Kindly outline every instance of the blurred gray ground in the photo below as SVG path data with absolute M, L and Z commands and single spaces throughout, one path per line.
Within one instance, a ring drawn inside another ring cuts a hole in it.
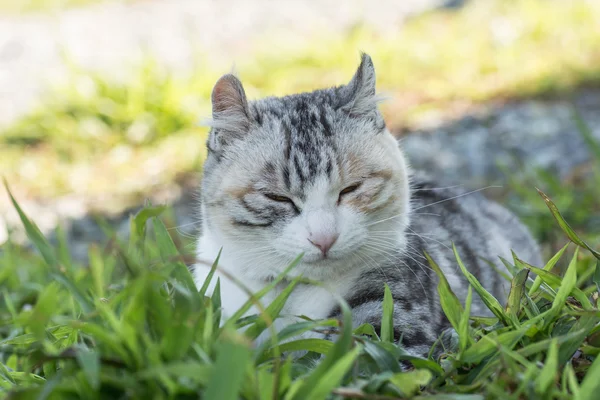
M 67 54 L 76 64 L 113 74 L 149 53 L 170 67 L 182 71 L 191 66 L 194 52 L 198 47 L 230 66 L 235 59 L 242 59 L 250 50 L 249 44 L 274 31 L 295 40 L 306 35 L 349 28 L 361 21 L 382 30 L 396 28 L 409 16 L 449 2 L 434 0 L 382 0 L 373 8 L 368 1 L 348 0 L 344 2 L 311 0 L 283 1 L 258 0 L 252 3 L 242 0 L 210 1 L 167 0 L 138 2 L 128 6 L 112 3 L 67 11 L 54 15 L 32 15 L 20 17 L 0 17 L 0 124 L 9 122 L 36 104 L 49 82 L 55 83 L 66 77 L 66 65 L 61 54 Z M 486 104 L 453 121 L 433 121 L 410 132 L 403 132 L 402 145 L 414 168 L 425 170 L 445 184 L 465 184 L 473 188 L 506 182 L 501 167 L 516 171 L 541 168 L 565 177 L 588 162 L 590 154 L 573 118 L 574 104 L 600 141 L 600 92 L 596 90 L 580 90 L 572 99 L 526 100 L 505 104 Z M 46 201 L 22 199 L 20 204 L 45 233 L 51 231 L 60 221 L 64 222 L 73 253 L 78 259 L 85 259 L 89 243 L 103 241 L 103 234 L 87 211 L 84 199 L 67 197 Z M 183 188 L 165 200 L 173 204 L 177 225 L 184 234 L 194 234 L 197 224 L 193 188 Z M 15 212 L 9 212 L 4 218 L 0 209 L 0 245 L 6 238 L 6 227 L 19 227 Z M 123 233 L 128 231 L 128 217 L 133 209 L 110 217 L 110 223 Z
M 151 55 L 160 62 L 176 70 L 186 70 L 194 65 L 193 60 L 198 50 L 210 55 L 212 61 L 219 60 L 229 67 L 250 53 L 255 42 L 274 31 L 281 43 L 347 29 L 361 22 L 379 30 L 397 29 L 407 17 L 433 8 L 461 2 L 444 0 L 379 0 L 376 7 L 369 0 L 284 0 L 145 0 L 128 4 L 109 2 L 55 13 L 18 16 L 0 16 L 0 127 L 39 104 L 40 96 L 49 85 L 63 81 L 67 75 L 67 60 L 79 66 L 115 74 L 147 55 Z

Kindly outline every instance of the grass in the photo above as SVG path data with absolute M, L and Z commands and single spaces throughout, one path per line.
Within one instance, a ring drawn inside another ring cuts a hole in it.
M 439 298 L 458 335 L 457 348 L 446 350 L 440 359 L 411 358 L 389 339 L 390 303 L 386 303 L 379 337 L 370 325 L 352 330 L 347 309 L 342 320 L 308 321 L 291 326 L 258 349 L 251 342 L 276 317 L 286 292 L 258 318 L 231 320 L 219 327 L 219 294 L 208 297 L 196 289 L 186 266 L 192 262 L 186 240 L 172 233 L 163 207 L 147 207 L 131 219 L 131 234 L 127 240 L 107 229 L 108 242 L 94 244 L 85 263 L 72 260 L 60 230 L 58 243 L 51 246 L 27 216 L 20 216 L 36 252 L 11 241 L 0 247 L 0 397 L 15 399 L 121 398 L 296 399 L 355 398 L 376 400 L 397 398 L 473 400 L 487 398 L 594 399 L 600 385 L 599 262 L 593 254 L 600 248 L 600 177 L 600 147 L 580 120 L 581 132 L 595 156 L 588 169 L 565 183 L 543 171 L 509 177 L 513 194 L 506 201 L 553 250 L 545 266 L 529 266 L 516 259 L 508 261 L 513 286 L 507 304 L 500 304 L 471 279 L 472 295 L 484 297 L 495 318 L 470 316 L 469 303 L 458 303 L 440 273 Z M 402 31 L 383 34 L 364 27 L 291 46 L 266 38 L 247 62 L 237 65 L 250 97 L 288 93 L 345 82 L 356 66 L 356 54 L 348 49 L 365 49 L 376 59 L 380 88 L 393 94 L 384 111 L 393 127 L 415 124 L 432 113 L 486 101 L 555 94 L 598 81 L 598 50 L 600 6 L 594 2 L 543 2 L 528 0 L 476 2 L 457 12 L 434 12 L 409 22 Z M 10 181 L 17 198 L 71 195 L 135 202 L 145 194 L 200 168 L 204 155 L 205 130 L 195 126 L 199 115 L 209 115 L 208 95 L 223 66 L 206 61 L 190 77 L 177 77 L 148 59 L 126 81 L 114 81 L 101 74 L 72 69 L 72 84 L 58 89 L 43 107 L 0 133 L 0 169 Z M 339 331 L 338 341 L 292 340 L 285 335 L 323 329 Z M 286 352 L 303 350 L 308 354 L 294 360 Z M 540 197 L 533 185 L 552 196 L 555 202 Z M 532 283 L 524 278 L 533 272 L 538 276 Z M 408 361 L 413 369 L 401 370 L 401 363 Z M 469 266 L 456 262 L 467 276 Z M 235 328 L 248 325 L 245 335 Z
M 238 61 L 236 67 L 250 97 L 287 94 L 347 82 L 356 67 L 358 49 L 368 51 L 376 62 L 379 88 L 391 96 L 383 110 L 391 129 L 414 126 L 437 115 L 453 116 L 478 103 L 565 93 L 581 85 L 596 85 L 600 76 L 600 52 L 596 44 L 600 41 L 600 3 L 591 1 L 549 2 L 536 0 L 506 1 L 471 2 L 460 10 L 432 12 L 409 21 L 401 29 L 383 32 L 368 26 L 357 26 L 345 32 L 324 32 L 321 36 L 283 43 L 271 35 L 246 45 L 251 56 Z M 210 114 L 209 94 L 216 79 L 231 67 L 200 53 L 190 76 L 176 75 L 148 58 L 123 81 L 116 81 L 101 73 L 72 69 L 69 84 L 57 88 L 41 107 L 0 132 L 0 168 L 13 184 L 15 192 L 27 197 L 52 198 L 68 194 L 93 198 L 91 203 L 104 204 L 105 197 L 120 202 L 133 202 L 141 196 L 168 184 L 183 174 L 197 170 L 204 157 L 205 130 L 197 127 L 197 120 Z
M 170 235 L 160 217 L 165 207 L 147 207 L 131 219 L 131 233 L 128 240 L 113 235 L 106 246 L 92 246 L 86 266 L 73 261 L 63 240 L 52 247 L 14 201 L 31 243 L 38 249 L 37 255 L 11 242 L 3 247 L 0 261 L 0 391 L 7 399 L 71 399 L 132 398 L 177 399 L 197 398 L 222 399 L 450 399 L 472 400 L 486 398 L 594 399 L 600 384 L 600 320 L 599 303 L 600 277 L 600 254 L 569 226 L 551 200 L 542 193 L 542 202 L 564 232 L 565 247 L 544 266 L 529 266 L 517 258 L 508 262 L 512 283 L 507 304 L 501 304 L 485 291 L 456 254 L 458 264 L 471 285 L 465 305 L 459 302 L 433 259 L 429 262 L 439 277 L 438 293 L 442 306 L 459 339 L 455 349 L 444 349 L 439 359 L 410 357 L 393 340 L 390 323 L 394 305 L 386 289 L 380 335 L 368 324 L 353 330 L 348 307 L 342 301 L 342 320 L 307 321 L 292 324 L 258 348 L 252 342 L 278 315 L 297 279 L 268 307 L 259 304 L 263 293 L 258 293 L 231 318 L 219 326 L 221 295 L 217 289 L 211 297 L 205 295 L 211 276 L 198 291 L 185 264 L 191 262 L 178 237 Z M 495 317 L 484 318 L 469 314 L 472 293 L 480 295 Z M 317 339 L 293 339 L 300 332 L 326 329 L 340 333 L 335 342 Z M 568 245 L 575 249 L 564 274 L 553 273 L 554 266 L 565 257 Z M 240 318 L 254 303 L 263 311 L 259 316 Z M 305 351 L 302 357 L 292 358 L 291 351 Z M 534 280 L 526 280 L 530 273 L 538 275 Z M 245 334 L 236 329 L 245 325 Z M 406 361 L 412 368 L 401 368 Z

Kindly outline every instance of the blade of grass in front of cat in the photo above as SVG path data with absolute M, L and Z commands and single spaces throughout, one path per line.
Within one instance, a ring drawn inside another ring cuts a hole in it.
M 562 280 L 559 288 L 553 301 L 552 306 L 545 319 L 544 328 L 547 328 L 554 320 L 558 315 L 564 306 L 567 299 L 575 287 L 577 280 L 577 263 L 578 249 L 576 249 L 573 257 Z
M 30 220 L 23 211 L 15 199 L 6 181 L 4 181 L 4 185 L 13 205 L 17 212 L 21 221 L 24 226 L 28 237 L 41 254 L 48 266 L 53 270 L 58 270 L 58 261 L 55 252 L 35 223 Z
M 398 361 L 397 357 L 383 345 L 385 342 L 369 340 L 368 339 L 360 342 L 364 347 L 364 354 L 370 357 L 377 366 L 380 372 L 384 372 L 388 371 L 393 372 L 400 372 L 402 369 Z
M 220 248 L 216 258 L 212 265 L 210 270 L 202 285 L 201 289 L 199 290 L 199 294 L 202 298 L 205 296 L 211 281 L 212 281 L 215 272 L 218 266 L 219 262 L 222 252 L 222 248 Z
M 183 284 L 194 293 L 197 294 L 197 289 L 192 276 L 186 265 L 180 260 L 181 256 L 162 221 L 156 217 L 152 217 L 153 228 L 160 256 L 163 261 L 169 263 L 174 269 L 173 277 Z
M 539 374 L 535 380 L 535 388 L 536 392 L 540 395 L 544 395 L 548 390 L 550 386 L 555 381 L 558 370 L 558 344 L 555 338 L 551 343 L 545 359 L 544 365 Z
M 461 259 L 457 249 L 453 243 L 453 251 L 456 259 L 461 270 L 469 282 L 473 287 L 480 297 L 481 299 L 492 313 L 507 325 L 510 324 L 510 320 L 506 315 L 501 305 L 496 298 L 489 293 L 479 282 L 474 275 L 469 272 L 463 263 Z
M 288 352 L 301 351 L 306 351 L 315 352 L 321 354 L 325 354 L 330 351 L 334 344 L 333 342 L 323 339 L 309 338 L 307 339 L 300 339 L 283 343 L 278 345 L 280 353 Z M 273 357 L 275 354 L 271 348 L 261 358 L 261 360 L 265 360 Z
M 595 250 L 579 237 L 567 222 L 565 221 L 557 207 L 545 193 L 538 189 L 536 189 L 545 202 L 548 208 L 555 219 L 563 231 L 568 237 L 572 241 L 579 246 L 584 248 L 591 252 L 596 258 L 600 260 L 600 253 Z
M 459 338 L 459 354 L 462 354 L 473 341 L 470 331 L 469 319 L 472 302 L 472 287 L 473 286 L 469 285 L 465 302 L 465 309 L 463 313 L 459 322 L 459 328 L 458 332 Z
M 352 342 L 352 315 L 349 307 L 343 298 L 335 295 L 336 299 L 340 305 L 340 308 L 342 312 L 341 331 L 334 345 L 325 357 L 306 379 L 300 388 L 294 393 L 293 400 L 298 400 L 312 398 L 310 393 L 314 393 L 315 389 L 322 379 L 324 375 L 329 373 L 331 368 L 335 365 L 338 365 L 335 371 L 338 371 L 348 363 L 348 368 L 354 360 L 358 353 L 356 349 L 349 353 Z M 350 358 L 344 357 L 356 352 L 356 355 Z M 337 364 L 343 357 L 345 361 L 340 364 Z
M 348 352 L 341 357 L 323 373 L 315 383 L 315 386 L 307 393 L 307 397 L 303 397 L 304 399 L 319 400 L 325 400 L 331 392 L 339 385 L 345 375 L 352 366 L 362 349 L 358 346 Z
M 598 394 L 600 390 L 600 357 L 596 357 L 592 364 L 586 372 L 586 375 L 581 383 L 580 387 L 578 400 L 594 400 L 598 398 Z
M 600 291 L 600 260 L 597 260 L 593 277 L 593 281 L 596 286 L 596 289 L 599 293 Z
M 280 331 L 278 332 L 275 340 L 277 343 L 281 343 L 293 337 L 298 336 L 305 332 L 321 327 L 332 327 L 337 326 L 337 321 L 330 319 L 331 320 L 309 321 L 298 322 L 286 326 Z M 273 343 L 270 341 L 264 341 L 257 349 L 255 356 L 256 363 L 259 364 L 263 362 L 275 353 Z
M 243 304 L 241 308 L 236 311 L 231 318 L 228 319 L 227 323 L 232 324 L 242 317 L 254 305 L 260 305 L 259 300 L 278 285 L 282 280 L 286 278 L 289 272 L 299 263 L 303 256 L 301 253 L 298 257 L 291 262 L 285 270 L 281 273 L 271 282 L 262 289 L 255 293 L 251 293 L 240 281 L 234 281 L 240 288 L 245 289 L 250 298 Z
M 550 287 L 560 289 L 564 278 L 562 279 L 557 275 L 551 272 L 540 269 L 530 266 L 527 267 L 533 272 L 545 283 Z M 588 310 L 592 309 L 592 305 L 584 292 L 580 289 L 573 285 L 571 295 L 580 302 L 584 309 Z M 556 298 L 557 293 L 555 293 L 553 298 Z
M 528 328 L 524 327 L 516 330 L 505 332 L 494 337 L 490 335 L 483 336 L 480 340 L 467 349 L 461 356 L 461 361 L 465 363 L 479 363 L 485 358 L 493 354 L 497 351 L 497 347 L 501 345 L 511 350 L 516 344 L 525 334 Z
M 439 280 L 437 288 L 439 295 L 440 303 L 445 314 L 451 324 L 455 330 L 459 331 L 459 322 L 464 311 L 460 302 L 452 290 L 442 271 L 435 261 L 430 257 L 428 253 L 424 254 L 431 267 L 437 274 Z
M 98 352 L 94 351 L 80 351 L 82 350 L 76 352 L 76 358 L 79 365 L 80 365 L 85 376 L 92 389 L 97 390 L 100 386 L 100 358 Z
M 546 271 L 551 271 L 559 260 L 560 260 L 570 243 L 568 243 L 560 249 L 546 264 L 542 269 Z M 542 282 L 541 277 L 537 276 L 534 281 L 529 291 L 529 295 L 531 295 L 536 291 L 537 291 Z
M 384 282 L 384 287 L 383 310 L 382 315 L 381 326 L 380 339 L 383 341 L 394 342 L 394 301 L 392 297 L 392 294 L 388 285 Z
M 235 400 L 239 399 L 239 393 L 243 383 L 246 370 L 251 358 L 251 351 L 247 344 L 243 343 L 234 331 L 227 331 L 227 338 L 217 346 L 217 354 L 215 363 L 203 397 L 208 399 L 231 400 Z
M 253 340 L 262 333 L 267 326 L 271 326 L 276 318 L 278 318 L 287 300 L 302 277 L 298 276 L 286 286 L 286 288 L 266 307 L 265 311 L 261 313 L 257 321 L 245 331 L 245 335 Z
M 526 282 L 529 274 L 529 269 L 521 269 L 514 277 L 511 283 L 511 287 L 507 301 L 506 312 L 512 322 L 514 326 L 518 328 L 520 325 L 518 317 L 518 313 L 520 309 L 521 305 L 521 300 L 523 296 Z

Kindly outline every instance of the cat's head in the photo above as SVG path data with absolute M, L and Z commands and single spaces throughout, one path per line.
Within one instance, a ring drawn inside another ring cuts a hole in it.
M 299 253 L 305 253 L 302 261 L 294 271 L 312 279 L 330 278 L 349 268 L 361 265 L 375 268 L 382 255 L 389 255 L 402 244 L 404 229 L 408 222 L 409 200 L 407 166 L 396 141 L 387 129 L 378 108 L 375 87 L 375 71 L 370 56 L 363 54 L 360 65 L 351 81 L 343 86 L 278 98 L 274 97 L 248 102 L 241 82 L 232 75 L 224 75 L 216 84 L 212 92 L 213 115 L 208 143 L 208 156 L 204 169 L 202 195 L 204 227 L 223 248 L 224 255 L 234 255 L 237 261 L 258 277 L 266 279 L 278 275 Z

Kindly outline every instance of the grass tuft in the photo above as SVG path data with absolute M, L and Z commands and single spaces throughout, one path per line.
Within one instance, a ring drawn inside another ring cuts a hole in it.
M 439 279 L 439 299 L 458 336 L 457 348 L 445 348 L 437 359 L 409 356 L 390 337 L 393 305 L 387 289 L 383 309 L 381 338 L 369 324 L 352 329 L 350 309 L 341 298 L 342 320 L 297 321 L 276 334 L 271 327 L 297 280 L 293 280 L 271 305 L 262 305 L 259 300 L 294 267 L 294 262 L 271 286 L 256 294 L 230 319 L 220 324 L 220 299 L 219 282 L 212 297 L 205 296 L 212 274 L 198 291 L 185 264 L 188 255 L 177 247 L 159 217 L 165 208 L 148 206 L 132 218 L 131 233 L 127 243 L 115 236 L 108 248 L 91 247 L 88 265 L 79 265 L 67 257 L 58 256 L 62 250 L 50 244 L 23 212 L 19 214 L 38 255 L 10 242 L 3 248 L 0 258 L 0 388 L 7 398 L 142 398 L 165 399 L 208 398 L 231 399 L 317 399 L 350 398 L 379 399 L 405 398 L 434 399 L 533 398 L 554 399 L 593 399 L 597 386 L 600 321 L 598 309 L 598 266 L 593 249 L 569 227 L 548 196 L 543 199 L 576 249 L 564 275 L 549 271 L 565 255 L 565 245 L 543 269 L 523 263 L 516 254 L 511 291 L 506 305 L 501 304 L 482 288 L 457 255 L 457 262 L 471 284 L 465 306 L 458 301 L 434 260 L 428 258 Z M 479 318 L 469 313 L 473 290 L 482 297 L 496 318 Z M 326 329 L 337 333 L 335 341 L 293 338 L 299 333 Z M 257 317 L 241 318 L 253 303 L 263 312 Z M 594 265 L 584 280 L 578 278 L 582 265 Z M 264 333 L 272 338 L 254 347 L 253 339 Z M 530 271 L 538 275 L 534 281 L 526 279 Z M 413 366 L 406 371 L 403 362 Z M 243 333 L 235 328 L 245 326 Z

